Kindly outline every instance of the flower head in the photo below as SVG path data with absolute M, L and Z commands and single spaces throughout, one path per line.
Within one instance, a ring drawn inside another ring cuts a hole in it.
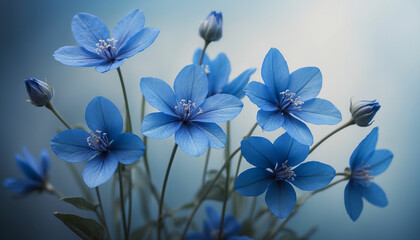
M 83 67 L 88 67 L 95 66 L 96 71 L 103 73 L 121 66 L 125 58 L 131 57 L 149 47 L 154 41 L 159 33 L 159 29 L 150 27 L 144 28 L 145 19 L 143 11 L 136 9 L 123 16 L 116 25 L 111 36 L 108 29 L 101 19 L 90 14 L 84 13 L 80 13 L 73 17 L 71 26 L 73 35 L 80 47 L 76 46 L 68 46 L 62 47 L 54 52 L 54 58 L 65 65 Z
M 88 126 L 93 132 L 89 133 L 80 129 L 72 129 L 63 131 L 54 136 L 51 141 L 51 148 L 58 157 L 68 162 L 80 162 L 89 160 L 86 164 L 83 171 L 83 177 L 86 184 L 91 188 L 96 187 L 104 183 L 112 177 L 119 163 L 124 164 L 131 164 L 138 160 L 144 153 L 145 147 L 142 141 L 137 135 L 129 133 L 121 133 L 123 129 L 123 119 L 117 107 L 110 101 L 103 97 L 95 97 L 88 105 L 86 109 L 85 119 Z
M 257 121 L 264 131 L 274 131 L 282 126 L 290 136 L 299 142 L 306 145 L 312 145 L 313 141 L 313 137 L 308 127 L 301 121 L 296 118 L 298 118 L 306 122 L 314 124 L 327 124 L 331 125 L 336 124 L 341 121 L 341 114 L 337 108 L 330 102 L 316 97 L 320 92 L 322 84 L 322 77 L 319 69 L 315 67 L 305 67 L 297 70 L 290 74 L 287 63 L 280 52 L 276 49 L 272 48 L 266 55 L 262 66 L 261 73 L 264 83 L 252 82 L 244 89 L 250 100 L 260 108 L 257 115 Z
M 35 159 L 28 151 L 24 146 L 22 149 L 24 155 L 23 157 L 19 154 L 15 154 L 15 160 L 22 173 L 25 175 L 26 179 L 7 178 L 3 183 L 4 187 L 13 192 L 17 194 L 24 194 L 29 193 L 35 191 L 42 191 L 45 187 L 47 179 L 51 161 L 48 153 L 46 150 L 42 150 L 40 154 L 40 160 L 38 163 Z
M 212 60 L 205 54 L 203 58 L 202 66 L 203 66 L 207 75 L 209 82 L 208 92 L 208 96 L 211 96 L 220 93 L 230 94 L 235 96 L 240 99 L 241 99 L 245 96 L 245 92 L 243 90 L 246 86 L 252 74 L 255 72 L 256 68 L 250 68 L 246 70 L 229 83 L 228 84 L 229 77 L 231 70 L 230 61 L 224 53 L 220 53 L 216 58 Z M 194 54 L 193 61 L 194 64 L 198 64 L 203 49 L 197 49 Z
M 183 68 L 177 76 L 174 82 L 174 92 L 169 85 L 160 79 L 152 78 L 142 78 L 140 84 L 141 90 L 148 103 L 162 112 L 152 113 L 145 117 L 141 126 L 143 135 L 153 138 L 162 139 L 175 134 L 175 141 L 183 151 L 192 156 L 199 156 L 205 152 L 208 146 L 215 148 L 223 148 L 226 144 L 227 139 L 225 133 L 216 123 L 228 121 L 234 118 L 241 112 L 243 105 L 241 101 L 234 96 L 226 94 L 217 94 L 208 98 L 208 81 L 203 68 L 197 65 L 190 65 Z
M 350 107 L 350 111 L 352 115 L 352 117 L 356 124 L 359 126 L 365 127 L 371 125 L 374 117 L 381 106 L 380 105 L 376 100 L 371 101 L 367 100 L 363 100 L 355 103 L 353 104 L 351 101 Z
M 221 12 L 212 11 L 206 18 L 205 20 L 201 22 L 199 30 L 200 35 L 205 41 L 209 42 L 214 41 L 218 41 L 222 36 L 222 27 L 223 21 Z
M 246 196 L 257 196 L 267 191 L 265 198 L 268 207 L 273 214 L 280 218 L 286 218 L 292 211 L 296 202 L 296 194 L 292 184 L 304 191 L 312 191 L 317 190 L 327 185 L 335 176 L 335 170 L 330 166 L 319 162 L 313 161 L 299 164 L 305 160 L 309 152 L 309 147 L 298 142 L 286 133 L 278 138 L 273 144 L 267 139 L 260 137 L 251 137 L 241 142 L 241 151 L 246 160 L 256 167 L 247 170 L 240 174 L 237 179 L 234 186 L 235 190 L 240 194 Z
M 203 222 L 203 233 L 194 232 L 190 233 L 186 236 L 186 240 L 217 240 L 218 238 L 221 218 L 217 212 L 213 207 L 207 206 L 206 211 L 208 219 Z M 223 227 L 222 240 L 253 240 L 246 236 L 238 236 L 241 230 L 241 226 L 235 219 L 232 215 L 227 215 L 225 218 Z
M 30 99 L 28 101 L 32 104 L 36 106 L 40 107 L 44 106 L 49 103 L 52 98 L 54 94 L 54 91 L 52 87 L 46 82 L 34 78 L 30 78 L 25 80 L 25 85 Z
M 376 126 L 370 133 L 357 147 L 351 156 L 350 161 L 350 178 L 345 190 L 344 197 L 346 209 L 348 214 L 353 221 L 356 221 L 360 215 L 363 208 L 363 204 L 362 197 L 372 204 L 380 207 L 384 207 L 388 205 L 388 201 L 385 192 L 378 185 L 373 182 L 373 177 L 385 171 L 392 161 L 393 155 L 389 150 L 375 150 L 378 138 L 378 129 Z

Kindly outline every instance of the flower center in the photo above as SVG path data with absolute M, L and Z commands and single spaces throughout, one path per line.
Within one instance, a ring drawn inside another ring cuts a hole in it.
M 98 151 L 100 152 L 104 152 L 108 151 L 109 146 L 112 142 L 113 141 L 109 142 L 107 135 L 107 133 L 102 133 L 101 131 L 97 130 L 95 132 L 91 134 L 91 136 L 87 138 L 88 145 L 93 149 Z
M 363 185 L 368 186 L 373 178 L 374 177 L 369 175 L 373 173 L 371 172 L 373 171 L 365 169 L 370 167 L 369 163 L 361 166 L 356 168 L 351 174 L 351 178 L 359 183 Z
M 118 40 L 111 38 L 112 39 L 107 39 L 106 41 L 101 39 L 96 45 L 96 52 L 97 54 L 102 56 L 105 58 L 110 59 L 114 59 L 116 55 L 116 49 L 115 45 Z
M 176 105 L 175 108 L 178 113 L 178 114 L 184 121 L 189 120 L 192 114 L 193 113 L 198 110 L 198 111 L 195 115 L 202 113 L 202 109 L 201 108 L 197 108 L 195 103 L 190 100 L 186 101 L 187 100 L 183 99 L 181 101 L 177 103 L 177 107 Z
M 279 101 L 279 107 L 282 112 L 297 111 L 301 111 L 301 105 L 305 104 L 304 103 L 304 102 L 299 100 L 300 98 L 300 96 L 296 96 L 296 93 L 289 92 L 291 91 L 287 89 L 288 90 L 279 93 L 280 96 Z
M 275 180 L 279 181 L 283 181 L 287 180 L 294 181 L 294 177 L 296 177 L 296 175 L 290 166 L 287 166 L 288 160 L 286 160 L 280 165 L 277 164 L 274 171 L 275 175 Z

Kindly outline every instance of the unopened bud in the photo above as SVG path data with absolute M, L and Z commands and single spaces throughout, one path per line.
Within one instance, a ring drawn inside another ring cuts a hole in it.
M 53 96 L 53 88 L 46 82 L 34 78 L 30 78 L 26 80 L 25 79 L 25 83 L 28 94 L 30 99 L 28 101 L 34 105 L 40 107 L 44 106 L 49 103 Z
M 367 100 L 363 100 L 353 104 L 351 101 L 350 107 L 350 111 L 352 115 L 352 117 L 356 124 L 359 126 L 365 127 L 371 125 L 371 124 L 376 113 L 380 108 L 381 107 L 379 103 L 375 100 L 371 101 Z
M 222 13 L 220 12 L 212 11 L 207 17 L 200 25 L 199 32 L 201 36 L 204 40 L 208 42 L 215 41 L 219 40 L 222 36 Z

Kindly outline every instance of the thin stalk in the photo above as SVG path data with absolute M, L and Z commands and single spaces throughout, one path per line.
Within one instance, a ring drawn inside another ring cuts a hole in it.
M 158 224 L 157 226 L 158 240 L 162 239 L 161 238 L 161 234 L 160 230 L 162 226 L 162 215 L 164 199 L 164 195 L 165 193 L 167 182 L 172 164 L 175 156 L 176 151 L 177 151 L 178 146 L 175 142 L 169 162 L 166 172 L 164 180 L 162 189 L 161 194 L 159 205 Z
M 339 127 L 333 131 L 323 138 L 318 142 L 310 148 L 309 154 L 314 151 L 317 147 L 330 137 L 341 130 L 351 125 L 355 124 L 355 122 L 353 118 L 350 119 L 350 120 Z
M 270 239 L 274 239 L 277 234 L 281 232 L 289 221 L 296 213 L 299 209 L 308 199 L 316 194 L 334 186 L 339 183 L 344 181 L 348 180 L 350 176 L 347 173 L 345 177 L 330 184 L 318 190 L 312 192 L 305 196 L 304 196 L 298 200 L 294 208 L 290 214 L 282 223 L 278 229 L 271 235 Z
M 257 202 L 257 197 L 253 197 L 253 203 L 252 201 L 251 211 L 249 219 L 250 222 L 252 222 L 252 219 L 254 215 Z
M 131 224 L 132 212 L 132 171 L 130 167 L 129 172 L 129 187 L 128 185 L 129 190 L 128 195 L 129 193 L 128 200 L 129 201 L 128 208 L 128 221 L 127 232 L 130 233 Z
M 128 230 L 126 221 L 125 210 L 125 201 L 123 191 L 123 183 L 122 172 L 121 167 L 122 169 L 121 163 L 118 167 L 119 183 L 120 200 L 120 204 L 121 210 L 122 218 L 124 233 L 124 239 L 127 240 L 128 240 Z
M 203 58 L 206 50 L 208 46 L 210 43 L 210 41 L 205 41 L 204 47 L 203 48 L 203 52 L 202 50 L 199 62 L 199 65 L 202 65 Z
M 143 142 L 145 146 L 145 151 L 143 155 L 143 157 L 145 165 L 146 172 L 149 178 L 150 181 L 151 179 L 151 173 L 148 161 L 147 152 L 147 136 L 143 135 Z M 146 102 L 144 95 L 142 96 L 141 111 L 140 123 L 142 123 L 145 116 L 145 112 Z
M 205 183 L 207 172 L 210 156 L 211 149 L 212 148 L 208 147 L 205 161 L 205 164 L 203 172 L 202 181 L 202 185 L 206 184 Z
M 54 195 L 59 199 L 61 200 L 64 196 L 63 195 L 60 191 L 56 190 L 52 184 L 48 183 L 46 183 L 44 187 L 45 191 L 46 191 Z
M 51 102 L 48 103 L 44 106 L 51 111 L 52 112 L 53 112 L 56 117 L 69 129 L 71 129 L 71 126 L 62 118 L 60 114 L 56 111 Z
M 201 197 L 196 202 L 196 204 L 187 221 L 187 223 L 183 231 L 183 233 L 181 237 L 181 240 L 185 239 L 185 237 L 190 226 L 193 218 L 201 205 L 219 178 L 224 170 L 230 162 L 233 157 L 240 151 L 240 148 L 237 148 L 229 157 L 225 162 L 212 181 L 209 186 Z
M 231 164 L 229 162 L 226 168 L 226 174 L 225 191 L 225 195 L 223 203 L 222 211 L 221 220 L 219 228 L 218 239 L 220 240 L 222 239 L 222 235 L 224 224 L 224 220 L 226 212 L 226 208 L 229 195 L 229 184 L 230 172 L 230 168 Z M 228 121 L 226 127 L 227 142 L 225 148 L 225 162 L 228 158 L 230 153 L 230 121 Z
M 106 230 L 108 237 L 111 238 L 111 236 L 109 232 L 108 226 L 106 222 L 105 213 L 104 211 L 102 202 L 99 190 L 99 187 L 97 187 L 95 188 L 97 196 L 97 197 L 99 204 L 100 209 L 102 214 L 101 216 L 98 216 L 100 220 L 104 226 Z
M 117 70 L 120 80 L 123 93 L 125 103 L 126 117 L 126 132 L 132 133 L 132 126 L 131 119 L 128 102 L 126 90 L 123 78 L 120 67 L 118 67 Z

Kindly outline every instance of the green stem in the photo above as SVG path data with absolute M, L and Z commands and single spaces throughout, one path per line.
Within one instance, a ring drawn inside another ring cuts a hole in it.
M 129 184 L 128 188 L 129 190 L 128 195 L 129 193 L 128 199 L 129 203 L 128 208 L 128 222 L 127 231 L 129 235 L 130 233 L 131 224 L 132 212 L 132 171 L 130 167 L 129 170 Z
M 118 67 L 117 70 L 120 80 L 123 93 L 125 103 L 126 117 L 126 132 L 132 133 L 132 127 L 131 118 L 130 114 L 129 107 L 126 90 L 123 78 L 120 67 Z
M 181 237 L 182 240 L 186 238 L 185 237 L 190 226 L 193 218 L 204 200 L 205 200 L 210 191 L 213 187 L 221 175 L 224 170 L 230 162 L 233 157 L 240 151 L 240 147 L 239 147 L 232 153 L 218 172 L 204 193 L 196 202 L 196 204 L 193 210 L 189 216 L 187 223 L 183 231 L 183 233 Z
M 148 161 L 147 152 L 147 136 L 143 135 L 143 142 L 145 146 L 145 151 L 143 155 L 143 157 L 145 165 L 146 172 L 148 176 L 150 181 L 151 181 L 151 173 Z M 140 123 L 142 123 L 145 116 L 145 112 L 146 102 L 144 95 L 142 96 L 141 111 Z
M 222 235 L 224 224 L 224 220 L 226 212 L 227 203 L 229 195 L 229 184 L 230 172 L 230 168 L 231 164 L 229 163 L 226 168 L 226 174 L 225 191 L 225 195 L 223 203 L 221 219 L 219 230 L 218 239 L 220 240 L 222 239 Z M 227 142 L 225 148 L 225 161 L 227 160 L 230 154 L 230 121 L 228 121 L 226 127 Z
M 202 185 L 206 184 L 205 183 L 207 172 L 210 156 L 211 149 L 212 148 L 208 147 L 206 155 L 205 163 L 203 172 L 202 181 Z
M 45 183 L 44 190 L 56 196 L 57 198 L 61 200 L 64 196 L 63 195 L 60 191 L 56 190 L 53 185 L 49 183 Z
M 51 111 L 52 112 L 53 112 L 56 117 L 69 129 L 71 129 L 71 126 L 62 118 L 60 114 L 56 111 L 51 102 L 48 103 L 44 106 Z
M 355 124 L 355 122 L 353 118 L 350 119 L 350 120 L 333 131 L 323 138 L 318 142 L 314 145 L 312 146 L 309 152 L 309 154 L 315 150 L 318 146 L 330 137 L 341 130 L 351 125 Z
M 334 186 L 339 183 L 344 181 L 348 180 L 350 176 L 346 174 L 346 176 L 345 177 L 330 184 L 318 190 L 314 191 L 313 191 L 307 195 L 300 198 L 297 202 L 294 208 L 290 214 L 282 223 L 278 229 L 271 235 L 270 239 L 274 239 L 278 233 L 279 233 L 283 230 L 285 226 L 288 222 L 296 213 L 299 209 L 308 199 L 316 194 Z M 343 174 L 338 174 L 341 175 Z
M 257 202 L 257 197 L 253 197 L 253 203 L 252 201 L 251 211 L 249 219 L 249 220 L 251 223 L 254 215 Z
M 104 226 L 106 230 L 107 234 L 110 240 L 111 238 L 111 236 L 109 232 L 108 226 L 106 222 L 105 213 L 104 211 L 102 202 L 99 190 L 99 187 L 97 187 L 95 188 L 97 196 L 97 197 L 99 204 L 100 209 L 102 214 L 100 217 L 98 213 L 98 216 L 100 220 Z
M 177 151 L 178 146 L 175 142 L 169 162 L 166 172 L 164 180 L 160 198 L 159 206 L 158 223 L 157 227 L 158 239 L 159 240 L 161 239 L 161 233 L 160 229 L 162 228 L 162 217 L 163 219 L 162 213 L 164 200 L 164 196 L 166 188 L 167 182 L 172 164 L 173 163 L 176 151 Z
M 120 201 L 121 212 L 122 216 L 122 220 L 124 232 L 124 239 L 127 240 L 128 240 L 128 230 L 126 221 L 125 210 L 125 201 L 123 191 L 123 184 L 122 171 L 121 169 L 122 167 L 120 163 L 118 166 L 119 183 Z
M 199 65 L 202 65 L 202 63 L 204 56 L 205 52 L 207 48 L 210 43 L 210 41 L 205 41 L 204 47 L 203 48 L 203 52 L 202 50 L 199 62 Z

